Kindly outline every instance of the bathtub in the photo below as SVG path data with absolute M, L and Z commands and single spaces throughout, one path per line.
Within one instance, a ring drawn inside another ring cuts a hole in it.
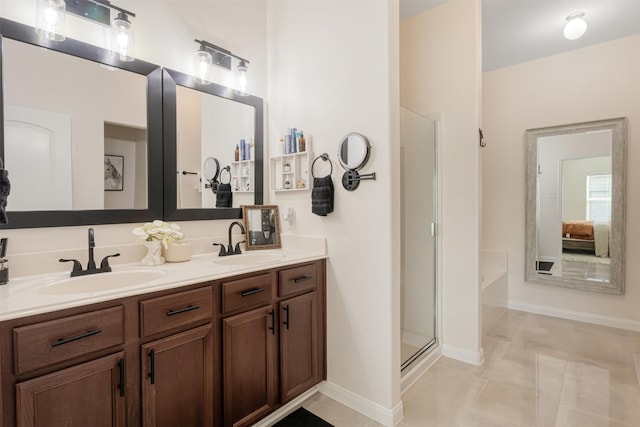
M 499 318 L 506 312 L 508 301 L 508 256 L 506 252 L 496 251 L 481 251 L 481 270 L 480 284 L 482 311 L 482 329 L 483 337 L 491 330 Z

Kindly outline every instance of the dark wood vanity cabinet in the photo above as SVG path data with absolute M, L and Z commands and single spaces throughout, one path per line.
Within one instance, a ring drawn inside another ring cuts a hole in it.
M 318 262 L 280 270 L 271 279 L 271 285 L 265 276 L 258 284 L 255 277 L 223 284 L 222 306 L 230 307 L 226 300 L 240 301 L 232 305 L 235 314 L 222 318 L 224 390 L 224 427 L 249 426 L 279 406 L 286 403 L 318 383 L 324 376 L 324 263 Z
M 142 425 L 146 427 L 159 426 L 173 427 L 180 426 L 204 427 L 213 425 L 213 404 L 214 400 L 213 385 L 213 304 L 211 287 L 204 287 L 140 301 L 141 334 L 143 338 L 162 336 L 141 346 Z M 205 322 L 203 326 L 193 327 Z
M 213 342 L 212 325 L 211 324 L 154 341 L 142 346 L 141 356 L 142 362 L 142 425 L 146 427 L 159 426 L 173 427 L 178 426 L 202 427 L 213 425 L 213 371 L 212 346 Z
M 65 427 L 70 425 L 85 426 L 123 427 L 127 425 L 126 418 L 126 406 L 124 353 L 120 352 L 16 384 L 16 425 L 20 427 L 45 426 L 50 427 Z
M 294 266 L 267 270 L 231 278 L 11 320 L 0 322 L 0 376 L 2 391 L 0 402 L 0 426 L 168 426 L 249 426 L 325 378 L 325 260 L 319 260 Z

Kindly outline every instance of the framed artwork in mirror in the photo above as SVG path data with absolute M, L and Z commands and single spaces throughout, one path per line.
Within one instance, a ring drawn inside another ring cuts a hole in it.
M 104 191 L 123 191 L 124 173 L 124 156 L 116 155 L 104 155 Z
M 278 206 L 274 205 L 251 205 L 253 206 L 242 205 L 242 214 L 244 223 L 246 240 L 246 250 L 272 249 L 281 248 L 280 227 L 280 219 Z

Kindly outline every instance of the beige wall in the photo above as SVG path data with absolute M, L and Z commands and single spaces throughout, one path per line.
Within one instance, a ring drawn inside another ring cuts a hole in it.
M 453 0 L 414 17 L 402 21 L 400 35 L 401 105 L 421 115 L 436 114 L 440 117 L 439 138 L 442 202 L 438 237 L 441 241 L 442 335 L 443 353 L 473 363 L 481 362 L 479 290 L 480 184 L 478 132 L 480 108 L 480 1 Z
M 640 51 L 640 34 L 485 73 L 483 77 L 483 127 L 488 144 L 484 154 L 483 176 L 484 198 L 483 246 L 488 249 L 509 251 L 509 298 L 511 306 L 563 316 L 604 323 L 640 330 L 640 289 L 639 285 L 640 267 L 634 260 L 640 255 L 640 242 L 634 237 L 639 235 L 640 194 L 633 186 L 640 181 L 640 169 L 637 163 L 640 156 Z M 616 296 L 524 283 L 525 152 L 524 134 L 525 129 L 627 116 L 627 206 L 625 296 Z

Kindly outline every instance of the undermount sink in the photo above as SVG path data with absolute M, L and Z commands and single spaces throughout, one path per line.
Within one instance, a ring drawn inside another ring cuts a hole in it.
M 167 274 L 164 270 L 138 269 L 135 270 L 116 271 L 105 273 L 92 274 L 84 276 L 70 278 L 54 281 L 41 288 L 40 292 L 46 294 L 67 294 L 89 292 L 105 291 L 117 289 L 135 285 L 141 285 L 157 279 Z
M 285 258 L 285 254 L 276 252 L 263 252 L 259 253 L 245 253 L 237 255 L 230 255 L 228 256 L 215 258 L 213 262 L 217 264 L 228 265 L 257 265 L 280 261 Z

